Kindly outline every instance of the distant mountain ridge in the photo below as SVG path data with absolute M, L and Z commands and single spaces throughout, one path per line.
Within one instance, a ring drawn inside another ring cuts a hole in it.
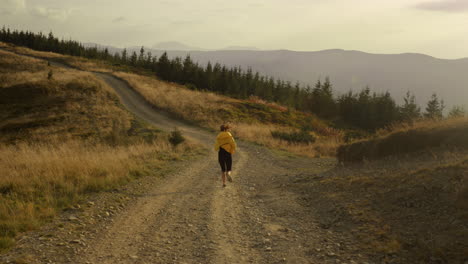
M 161 42 L 153 45 L 151 48 L 157 50 L 171 50 L 186 51 L 203 50 L 207 50 L 201 48 L 189 46 L 179 42 L 173 41 L 169 41 L 167 42 Z
M 360 51 L 336 49 L 318 51 L 262 50 L 216 50 L 208 51 L 166 50 L 170 57 L 184 57 L 188 54 L 196 61 L 204 66 L 209 60 L 213 63 L 217 62 L 230 66 L 240 66 L 244 69 L 250 68 L 262 74 L 294 82 L 298 81 L 303 84 L 314 85 L 318 79 L 323 80 L 328 75 L 337 94 L 345 93 L 350 90 L 359 91 L 368 85 L 372 91 L 381 92 L 389 91 L 397 102 L 401 102 L 404 95 L 408 90 L 414 93 L 419 104 L 424 107 L 432 93 L 436 92 L 440 98 L 444 99 L 447 106 L 458 105 L 468 106 L 468 58 L 456 59 L 452 60 L 435 58 L 428 55 L 415 53 L 389 54 L 373 54 Z M 146 49 L 156 56 L 160 56 L 165 50 Z M 140 47 L 135 47 L 128 50 L 139 52 Z

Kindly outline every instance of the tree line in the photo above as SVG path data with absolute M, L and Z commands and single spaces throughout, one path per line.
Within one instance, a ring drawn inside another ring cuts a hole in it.
M 264 100 L 274 102 L 302 111 L 313 113 L 320 117 L 348 127 L 364 129 L 371 131 L 398 122 L 410 122 L 415 119 L 424 118 L 438 119 L 443 117 L 444 103 L 434 94 L 428 103 L 424 113 L 416 103 L 414 95 L 408 92 L 402 105 L 398 105 L 388 92 L 384 93 L 373 93 L 368 86 L 358 93 L 351 91 L 342 95 L 336 95 L 328 77 L 323 82 L 319 79 L 313 87 L 270 77 L 261 75 L 250 68 L 246 70 L 239 67 L 228 67 L 219 63 L 208 62 L 205 66 L 193 61 L 189 54 L 184 58 L 170 58 L 165 51 L 159 58 L 153 55 L 142 47 L 138 53 L 134 51 L 130 53 L 125 49 L 121 52 L 110 54 L 108 48 L 86 47 L 76 40 L 60 40 L 51 32 L 46 35 L 41 32 L 19 31 L 3 27 L 0 33 L 0 41 L 11 43 L 21 46 L 25 46 L 32 49 L 107 61 L 111 63 L 134 67 L 151 71 L 160 79 L 181 84 L 195 90 L 205 90 L 241 99 L 245 99 L 251 96 L 256 96 Z M 465 109 L 456 106 L 449 114 L 454 116 L 465 115 Z

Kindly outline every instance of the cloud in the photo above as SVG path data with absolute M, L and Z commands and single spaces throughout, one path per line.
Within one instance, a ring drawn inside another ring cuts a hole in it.
M 121 16 L 119 17 L 118 17 L 112 20 L 112 22 L 117 23 L 122 22 L 127 20 L 125 17 Z
M 463 12 L 468 11 L 468 1 L 466 0 L 439 0 L 437 1 L 424 2 L 414 6 L 414 7 L 418 9 L 435 11 L 450 12 L 454 13 L 457 12 Z
M 65 21 L 68 17 L 70 13 L 70 11 L 69 10 L 50 8 L 40 7 L 36 7 L 32 9 L 31 10 L 31 14 L 36 16 L 41 17 L 47 18 L 52 20 Z
M 196 24 L 200 24 L 204 21 L 200 20 L 195 19 L 191 20 L 175 20 L 170 22 L 169 24 L 173 26 L 191 26 Z
M 9 15 L 13 15 L 25 10 L 26 7 L 25 0 L 0 0 L 0 14 Z

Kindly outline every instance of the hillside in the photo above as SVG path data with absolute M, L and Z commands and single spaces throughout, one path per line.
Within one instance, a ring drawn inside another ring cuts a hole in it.
M 190 156 L 195 147 L 185 144 L 177 148 L 172 148 L 167 139 L 167 134 L 150 126 L 138 119 L 122 107 L 116 94 L 106 83 L 89 73 L 48 65 L 47 61 L 21 56 L 0 49 L 0 171 L 4 172 L 0 177 L 0 252 L 13 245 L 17 234 L 28 230 L 35 229 L 52 219 L 64 209 L 75 205 L 88 194 L 111 189 L 137 178 L 152 174 L 168 166 L 171 160 Z
M 467 230 L 468 216 L 468 154 L 465 147 L 464 152 L 446 151 L 427 151 L 420 153 L 394 157 L 358 165 L 349 165 L 345 167 L 337 167 L 324 173 L 305 175 L 301 175 L 292 185 L 298 193 L 307 193 L 302 203 L 315 211 L 316 218 L 320 219 L 322 227 L 333 233 L 339 233 L 346 239 L 358 241 L 356 250 L 363 254 L 380 252 L 383 256 L 375 263 L 464 263 L 468 256 L 468 234 Z
M 328 75 L 336 91 L 341 94 L 351 90 L 358 91 L 369 85 L 373 91 L 380 92 L 389 91 L 396 100 L 400 102 L 408 90 L 414 93 L 420 105 L 424 105 L 430 97 L 432 93 L 437 92 L 440 97 L 444 99 L 448 106 L 457 105 L 468 105 L 464 98 L 468 98 L 468 78 L 465 73 L 468 69 L 468 59 L 450 60 L 436 58 L 421 54 L 372 54 L 363 52 L 340 50 L 339 49 L 310 52 L 301 52 L 285 50 L 269 51 L 224 50 L 216 51 L 177 51 L 169 50 L 167 54 L 171 57 L 178 56 L 184 58 L 188 53 L 196 61 L 205 65 L 208 61 L 221 63 L 230 66 L 240 66 L 245 69 L 250 67 L 254 70 L 266 75 L 294 82 L 299 81 L 303 83 L 312 85 L 316 83 L 318 79 L 323 79 Z M 158 50 L 146 49 L 159 57 L 165 50 Z
M 363 252 L 376 250 L 391 254 L 396 253 L 422 263 L 462 263 L 468 256 L 468 235 L 467 231 L 468 215 L 468 143 L 468 120 L 464 118 L 440 121 L 428 120 L 405 126 L 401 125 L 380 133 L 371 138 L 340 146 L 338 150 L 338 159 L 347 166 L 328 171 L 323 174 L 313 175 L 319 182 L 311 182 L 305 179 L 298 180 L 306 186 L 297 186 L 301 190 L 307 190 L 311 195 L 307 202 L 316 202 L 331 205 L 337 216 L 324 223 L 332 229 L 352 229 L 350 235 L 359 237 L 363 241 L 362 248 Z M 415 263 L 407 260 L 401 263 Z M 319 215 L 328 213 L 321 211 Z
M 430 120 L 420 121 L 410 125 L 400 124 L 396 127 L 381 131 L 369 139 L 365 139 L 340 146 L 337 152 L 337 156 L 340 162 L 346 163 L 355 162 L 360 162 L 380 159 L 391 156 L 402 156 L 413 153 L 418 152 L 447 150 L 463 150 L 468 148 L 468 122 L 467 118 L 455 118 L 440 121 Z
M 241 100 L 202 91 L 192 90 L 185 86 L 159 80 L 151 73 L 135 68 L 112 65 L 106 62 L 44 52 L 40 52 L 3 43 L 4 48 L 23 54 L 59 61 L 80 69 L 91 71 L 109 72 L 127 82 L 138 92 L 143 95 L 150 104 L 157 108 L 170 113 L 175 117 L 197 125 L 217 131 L 221 123 L 231 123 L 236 137 L 262 144 L 266 146 L 312 157 L 319 156 L 334 156 L 338 145 L 342 139 L 342 133 L 335 129 L 331 128 L 328 122 L 320 119 L 312 114 L 294 110 L 274 103 L 264 101 L 254 97 L 247 100 Z M 306 129 L 304 133 L 300 132 Z
M 1 170 L 12 172 L 0 178 L 2 247 L 11 247 L 17 234 L 35 228 L 68 206 L 69 212 L 36 233 L 30 233 L 17 242 L 19 246 L 2 256 L 0 260 L 31 262 L 39 258 L 41 263 L 57 262 L 94 263 L 134 263 L 137 259 L 148 262 L 196 261 L 203 263 L 265 262 L 318 263 L 354 262 L 359 263 L 461 263 L 468 257 L 466 199 L 467 152 L 460 142 L 466 142 L 466 120 L 421 123 L 395 131 L 380 132 L 374 137 L 345 145 L 338 153 L 354 153 L 354 146 L 365 154 L 356 159 L 367 161 L 361 164 L 337 164 L 335 158 L 306 158 L 275 151 L 239 140 L 239 151 L 235 157 L 234 181 L 226 189 L 214 184 L 214 179 L 219 178 L 216 155 L 206 154 L 203 158 L 178 165 L 167 161 L 192 155 L 195 148 L 187 143 L 174 149 L 167 143 L 167 135 L 149 126 L 134 115 L 165 129 L 178 126 L 184 134 L 211 149 L 215 134 L 211 132 L 222 122 L 231 121 L 234 125 L 234 135 L 239 138 L 309 156 L 332 155 L 341 141 L 341 133 L 315 117 L 256 99 L 238 100 L 161 81 L 143 71 L 91 60 L 26 49 L 3 44 L 1 48 L 30 56 L 19 56 L 1 49 L 3 114 L 0 129 L 4 142 L 1 149 Z M 84 207 L 78 203 L 83 195 L 100 190 L 112 190 L 95 197 L 92 203 Z M 31 56 L 57 61 L 82 69 L 108 73 L 95 74 L 66 68 Z M 411 151 L 400 151 L 393 135 L 410 135 L 403 145 Z M 165 180 L 154 181 L 144 175 L 159 175 L 168 165 L 172 170 L 164 170 Z M 412 136 L 415 130 L 427 135 L 419 146 Z M 315 138 L 316 142 L 293 141 L 305 136 L 303 126 L 309 126 L 305 133 Z M 394 152 L 379 152 L 375 146 L 390 146 Z M 135 178 L 142 179 L 139 183 L 116 187 Z M 459 148 L 441 148 L 450 143 Z

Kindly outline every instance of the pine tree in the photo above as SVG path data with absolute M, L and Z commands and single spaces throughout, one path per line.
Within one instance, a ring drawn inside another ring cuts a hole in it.
M 126 63 L 127 61 L 127 51 L 125 47 L 122 52 L 121 59 L 123 63 Z
M 412 122 L 412 121 L 421 117 L 421 111 L 420 107 L 416 104 L 415 96 L 408 91 L 403 99 L 404 99 L 404 105 L 400 107 L 400 111 L 401 119 L 406 122 Z
M 293 85 L 289 82 L 274 79 L 268 76 L 263 76 L 249 68 L 245 71 L 238 67 L 227 67 L 218 63 L 213 66 L 209 62 L 205 68 L 193 62 L 189 56 L 183 60 L 179 58 L 169 59 L 166 52 L 159 59 L 149 53 L 145 54 L 144 47 L 141 47 L 139 55 L 134 51 L 130 57 L 126 49 L 110 57 L 108 49 L 98 49 L 98 47 L 84 47 L 81 43 L 71 40 L 60 40 L 51 33 L 47 34 L 13 30 L 3 27 L 0 31 L 0 40 L 43 51 L 52 51 L 64 54 L 107 60 L 124 65 L 130 65 L 154 71 L 161 79 L 181 84 L 190 83 L 199 88 L 220 93 L 224 93 L 237 98 L 245 98 L 251 95 L 259 96 L 260 98 L 315 113 L 323 118 L 335 119 L 338 114 L 340 119 L 349 125 L 371 130 L 388 124 L 395 121 L 395 108 L 400 110 L 399 120 L 417 118 L 421 113 L 415 102 L 414 97 L 407 93 L 404 106 L 398 108 L 389 93 L 379 94 L 371 93 L 369 87 L 356 94 L 351 93 L 341 96 L 336 100 L 333 93 L 332 85 L 328 76 L 323 83 L 319 80 L 313 89 L 309 87 L 305 88 L 298 84 Z M 442 116 L 444 105 L 442 100 L 432 100 L 428 105 L 425 116 Z M 461 111 L 453 110 L 451 115 L 458 115 Z
M 186 83 L 194 83 L 194 65 L 192 60 L 191 59 L 190 55 L 187 55 L 183 62 L 183 82 Z
M 159 76 L 160 77 L 164 80 L 168 80 L 170 73 L 170 62 L 166 51 L 160 57 L 158 61 L 157 70 L 158 68 L 157 72 Z
M 138 64 L 143 66 L 145 63 L 145 50 L 143 46 L 140 48 L 140 52 L 138 58 Z
M 451 110 L 450 111 L 448 116 L 451 118 L 465 117 L 467 114 L 467 112 L 463 106 L 453 106 Z
M 333 96 L 333 91 L 331 83 L 328 76 L 323 84 L 319 79 L 315 86 L 312 90 L 309 109 L 314 113 L 323 118 L 331 119 L 337 116 L 338 110 L 337 104 Z
M 437 95 L 434 92 L 431 97 L 427 104 L 424 115 L 426 118 L 435 119 L 442 119 L 443 117 L 443 113 L 444 105 L 443 101 L 438 99 Z
M 107 60 L 109 56 L 109 53 L 108 48 L 105 48 L 103 56 L 103 59 Z
M 136 66 L 137 65 L 138 57 L 136 52 L 134 50 L 130 58 L 130 63 L 132 66 Z

